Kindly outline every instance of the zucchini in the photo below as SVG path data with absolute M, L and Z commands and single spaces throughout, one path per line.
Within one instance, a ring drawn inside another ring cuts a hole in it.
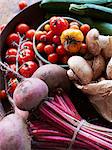
M 104 20 L 108 22 L 112 22 L 112 9 L 110 8 L 105 7 L 103 6 L 92 4 L 84 4 L 78 5 L 74 4 L 70 4 L 69 11 L 76 14 L 81 15 L 85 16 L 83 15 L 85 15 L 95 18 Z
M 112 2 L 112 0 L 42 0 L 40 6 L 43 8 L 47 9 L 47 11 L 52 12 L 50 11 L 58 12 L 60 10 L 66 12 L 68 11 L 69 7 L 69 6 L 71 3 L 78 4 L 87 4 L 85 3 L 90 4 L 104 5 L 107 6 L 108 5 L 109 7 Z

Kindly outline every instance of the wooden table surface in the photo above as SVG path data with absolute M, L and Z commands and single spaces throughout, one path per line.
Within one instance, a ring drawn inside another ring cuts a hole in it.
M 18 2 L 21 0 L 0 0 L 0 25 L 3 24 L 7 24 L 16 14 L 20 12 L 18 5 Z M 39 0 L 25 0 L 28 4 L 28 6 L 38 1 Z

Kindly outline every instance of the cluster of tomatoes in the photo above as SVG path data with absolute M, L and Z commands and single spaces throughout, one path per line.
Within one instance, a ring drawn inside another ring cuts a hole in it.
M 35 30 L 30 28 L 27 24 L 23 23 L 20 23 L 20 24 L 16 26 L 15 31 L 8 36 L 6 40 L 7 48 L 5 56 L 5 61 L 12 70 L 16 71 L 24 77 L 29 78 L 27 77 L 31 77 L 31 76 L 39 66 L 38 67 L 38 63 L 35 58 L 35 54 L 33 48 L 33 42 L 32 42 L 34 34 L 35 34 Z M 18 79 L 16 77 L 12 72 L 8 72 L 6 78 L 7 76 L 8 84 L 8 90 L 10 94 L 12 94 L 16 87 L 18 83 Z
M 77 30 L 82 32 L 84 36 L 85 36 L 90 29 L 90 26 L 86 24 L 85 24 L 81 26 L 76 21 L 72 21 L 70 22 L 66 19 L 62 17 L 58 17 L 54 16 L 55 17 L 51 17 L 49 22 L 46 24 L 44 26 L 42 30 L 36 31 L 35 37 L 36 41 L 36 48 L 39 53 L 47 60 L 51 63 L 63 64 L 67 64 L 67 62 L 71 54 L 67 52 L 64 46 L 61 42 L 61 40 L 60 38 L 63 31 L 67 29 L 77 29 Z M 81 44 L 80 52 L 83 54 L 87 51 L 87 47 L 85 43 L 83 41 Z

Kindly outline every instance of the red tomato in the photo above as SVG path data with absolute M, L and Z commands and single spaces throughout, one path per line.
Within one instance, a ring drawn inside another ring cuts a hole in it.
M 53 31 L 56 35 L 60 35 L 62 32 L 63 31 L 67 29 L 68 27 L 68 25 L 64 18 L 60 17 L 54 17 L 56 16 L 52 17 L 51 16 L 50 23 L 50 27 L 52 31 L 53 29 Z
M 31 41 L 28 41 L 24 42 L 21 46 L 21 50 L 24 49 L 31 49 L 32 51 L 33 47 L 33 43 Z
M 61 57 L 61 60 L 62 64 L 67 64 L 67 62 L 69 58 L 66 54 L 65 56 Z
M 23 23 L 20 23 L 20 24 L 16 26 L 16 32 L 19 32 L 21 34 L 25 34 L 30 28 L 27 24 Z
M 41 43 L 42 42 L 46 42 L 47 40 L 47 35 L 43 34 L 45 35 L 41 35 L 40 38 Z
M 66 51 L 63 46 L 64 45 L 61 45 L 57 46 L 56 50 L 57 54 L 62 55 L 63 55 L 67 52 Z
M 12 95 L 19 82 L 16 77 L 15 79 L 14 77 L 14 79 L 10 79 L 8 82 L 8 92 Z
M 88 50 L 87 47 L 87 46 L 84 42 L 83 44 L 82 42 L 81 47 L 79 52 L 82 54 L 86 54 Z
M 58 57 L 57 53 L 51 53 L 53 54 L 49 54 L 48 57 L 48 61 L 52 63 L 56 63 L 58 61 Z
M 80 28 L 80 29 L 84 35 L 85 36 L 90 30 L 90 26 L 87 24 L 83 24 Z
M 58 45 L 61 43 L 60 38 L 59 36 L 55 35 L 54 35 L 52 40 L 53 42 L 54 43 Z
M 36 31 L 35 36 L 35 38 L 38 42 L 40 39 L 41 35 L 45 35 L 45 33 L 41 31 Z
M 29 40 L 33 40 L 34 34 L 35 34 L 35 30 L 33 29 L 31 29 L 27 31 L 26 34 L 26 38 L 31 39 Z
M 20 10 L 25 9 L 23 8 L 27 7 L 27 2 L 23 0 L 19 2 L 18 5 Z
M 23 76 L 28 78 L 32 76 L 33 73 L 37 70 L 38 66 L 35 62 L 31 61 L 27 61 L 29 62 L 25 62 L 21 67 L 20 65 L 19 73 Z
M 5 90 L 1 90 L 0 93 L 0 99 L 2 100 L 8 97 L 7 96 L 7 95 Z
M 11 48 L 6 51 L 5 59 L 8 64 L 12 64 L 16 63 L 16 61 L 17 49 L 13 48 Z
M 41 42 L 39 44 L 38 42 L 36 49 L 37 47 L 38 52 L 41 52 L 39 53 L 44 52 L 44 50 L 45 44 Z
M 36 59 L 35 58 L 35 54 L 32 50 L 28 49 L 24 49 L 21 51 L 20 52 L 18 59 L 20 65 L 21 65 L 26 62 L 32 60 Z
M 15 78 L 15 76 L 12 72 L 8 72 L 7 74 L 7 78 L 10 79 L 11 78 Z M 12 70 L 16 71 L 16 65 L 14 64 L 10 64 L 9 66 Z
M 47 45 L 45 45 L 44 50 L 45 53 L 49 55 L 50 54 L 54 52 L 54 46 L 53 46 L 49 44 Z
M 54 34 L 52 30 L 51 30 L 46 33 L 47 39 L 48 41 L 52 41 L 53 36 Z
M 4 27 L 5 29 L 6 24 L 2 24 L 1 26 L 0 24 L 0 30 L 3 31 Z
M 69 26 L 69 23 L 65 18 L 64 20 L 68 29 Z
M 20 39 L 18 35 L 19 34 L 13 33 L 11 34 L 7 37 L 6 42 L 7 43 L 9 47 L 18 47 L 13 43 L 19 44 L 19 41 Z
M 50 31 L 48 31 L 46 35 L 48 41 L 52 41 L 53 36 L 54 34 L 52 30 Z

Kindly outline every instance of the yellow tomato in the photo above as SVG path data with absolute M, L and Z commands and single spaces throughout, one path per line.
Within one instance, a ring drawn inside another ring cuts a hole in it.
M 48 24 L 47 23 L 44 27 L 45 31 L 50 31 L 50 25 Z
M 77 29 L 73 29 L 69 28 L 69 29 L 64 30 L 61 35 L 60 40 L 61 38 L 61 43 L 63 44 L 65 49 L 71 53 L 75 53 L 79 51 L 81 46 L 82 41 L 84 40 L 84 36 L 82 32 L 81 31 Z

